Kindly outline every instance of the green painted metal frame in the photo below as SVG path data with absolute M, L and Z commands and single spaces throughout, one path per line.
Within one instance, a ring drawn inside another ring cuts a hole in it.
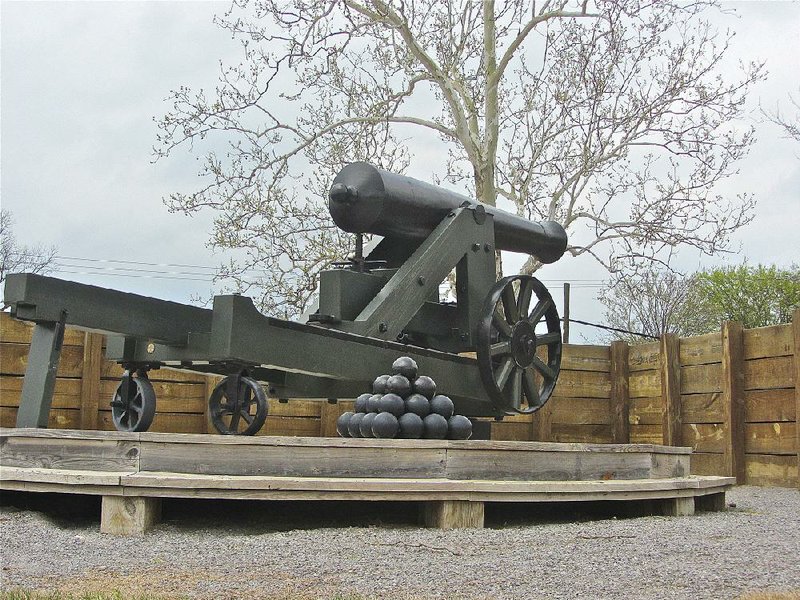
M 497 413 L 484 394 L 476 360 L 459 354 L 401 344 L 395 341 L 410 324 L 435 331 L 435 312 L 423 308 L 454 266 L 459 276 L 457 328 L 450 333 L 458 338 L 452 347 L 468 350 L 474 341 L 480 307 L 495 279 L 494 236 L 492 218 L 476 207 L 461 207 L 448 215 L 426 241 L 422 242 L 355 319 L 325 326 L 290 322 L 262 316 L 250 299 L 239 295 L 216 296 L 212 310 L 31 274 L 9 275 L 4 296 L 15 318 L 37 322 L 17 425 L 45 427 L 51 402 L 64 325 L 108 333 L 107 356 L 131 369 L 167 367 L 227 375 L 247 368 L 254 378 L 268 382 L 271 394 L 280 397 L 298 396 L 331 398 L 352 397 L 368 390 L 375 375 L 384 372 L 399 355 L 410 355 L 454 400 L 460 413 L 469 416 L 493 416 Z

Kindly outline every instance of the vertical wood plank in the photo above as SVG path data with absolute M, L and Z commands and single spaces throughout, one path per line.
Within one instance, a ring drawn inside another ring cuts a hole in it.
M 533 441 L 547 442 L 552 441 L 552 403 L 558 399 L 551 399 L 546 404 L 532 415 L 530 435 L 530 439 Z
M 211 433 L 215 434 L 218 433 L 212 424 L 209 412 L 209 403 L 208 401 L 212 392 L 222 379 L 222 377 L 214 375 L 207 375 L 205 379 L 205 397 L 204 412 L 206 423 L 206 433 Z
M 338 437 L 336 426 L 337 421 L 342 411 L 340 407 L 337 403 L 328 402 L 324 402 L 321 407 L 320 418 L 320 437 Z
M 611 372 L 611 396 L 612 434 L 614 443 L 630 443 L 629 426 L 629 409 L 630 405 L 629 384 L 629 347 L 626 341 L 613 341 L 610 348 Z
M 795 428 L 796 434 L 796 444 L 798 467 L 798 479 L 797 484 L 800 489 L 800 307 L 793 312 L 793 337 L 794 347 L 793 354 L 795 382 L 796 424 Z
M 100 385 L 103 355 L 102 350 L 104 335 L 87 331 L 84 336 L 83 359 L 83 364 L 81 384 L 80 421 L 81 430 L 94 430 L 98 428 Z
M 679 446 L 683 443 L 681 437 L 680 394 L 680 373 L 679 350 L 679 338 L 673 334 L 666 334 L 661 338 L 660 345 L 662 414 L 662 440 L 665 445 Z
M 722 379 L 721 383 L 723 404 L 723 417 L 725 425 L 725 442 L 723 458 L 727 476 L 736 477 L 737 483 L 743 484 L 745 480 L 745 418 L 744 385 L 743 332 L 741 324 L 731 321 L 725 321 L 722 326 Z

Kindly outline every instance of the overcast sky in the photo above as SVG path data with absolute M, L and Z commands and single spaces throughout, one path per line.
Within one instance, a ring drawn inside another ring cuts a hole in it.
M 225 11 L 228 2 L 1 2 L 0 7 L 0 152 L 0 202 L 14 213 L 16 235 L 21 242 L 55 244 L 59 257 L 59 277 L 185 302 L 193 295 L 209 295 L 211 271 L 226 258 L 206 248 L 212 214 L 191 217 L 169 214 L 161 202 L 170 192 L 193 190 L 197 185 L 195 157 L 182 154 L 152 165 L 151 152 L 157 130 L 152 117 L 163 115 L 169 90 L 182 84 L 213 89 L 220 62 L 239 61 L 240 45 L 212 23 L 213 15 Z M 749 158 L 740 164 L 740 175 L 719 188 L 720 194 L 754 193 L 759 201 L 755 221 L 735 236 L 741 254 L 704 260 L 689 252 L 680 253 L 681 267 L 690 270 L 719 263 L 758 262 L 787 266 L 800 260 L 800 145 L 781 138 L 778 129 L 768 123 L 758 123 L 758 142 Z M 725 2 L 739 16 L 719 17 L 719 26 L 737 31 L 733 58 L 766 60 L 770 78 L 755 89 L 749 107 L 786 105 L 787 93 L 800 90 L 798 59 L 800 49 L 800 6 L 799 2 Z M 564 259 L 540 272 L 559 303 L 561 280 L 573 281 L 572 317 L 599 323 L 603 315 L 595 298 L 606 273 L 588 259 Z M 572 341 L 597 339 L 593 330 L 574 326 Z M 115 271 L 126 264 L 96 262 L 109 260 L 154 263 L 127 266 L 153 273 Z M 429 181 L 432 174 L 419 164 L 409 174 Z

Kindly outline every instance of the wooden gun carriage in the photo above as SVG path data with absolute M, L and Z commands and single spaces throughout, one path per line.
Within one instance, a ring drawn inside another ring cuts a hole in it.
M 225 375 L 209 397 L 211 421 L 222 434 L 255 434 L 267 416 L 267 397 L 351 398 L 368 390 L 374 378 L 399 356 L 410 356 L 452 399 L 460 415 L 497 417 L 540 409 L 552 394 L 559 372 L 562 346 L 560 322 L 556 306 L 544 285 L 533 277 L 518 275 L 496 279 L 495 250 L 527 253 L 548 264 L 559 259 L 566 249 L 567 235 L 559 223 L 530 221 L 441 188 L 357 162 L 346 166 L 336 177 L 329 192 L 329 211 L 338 227 L 357 236 L 355 256 L 320 274 L 318 309 L 302 324 L 261 315 L 250 298 L 239 295 L 216 295 L 211 310 L 33 274 L 8 275 L 4 297 L 14 317 L 35 323 L 17 422 L 18 427 L 46 427 L 65 325 L 107 333 L 107 357 L 126 369 L 111 403 L 115 426 L 122 431 L 146 431 L 155 415 L 156 397 L 146 373 L 162 367 Z M 440 298 L 440 284 L 455 270 L 455 301 Z M 365 254 L 364 233 L 383 237 Z

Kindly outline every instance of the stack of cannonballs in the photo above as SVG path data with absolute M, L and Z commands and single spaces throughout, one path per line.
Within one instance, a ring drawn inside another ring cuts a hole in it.
M 408 357 L 399 357 L 392 365 L 392 375 L 381 375 L 373 382 L 372 393 L 361 394 L 355 401 L 354 411 L 344 412 L 337 421 L 337 431 L 341 437 L 425 439 L 443 439 L 464 440 L 472 436 L 472 422 L 463 415 L 454 415 L 454 404 L 449 397 L 436 393 L 436 384 L 429 376 L 419 375 L 416 362 Z

